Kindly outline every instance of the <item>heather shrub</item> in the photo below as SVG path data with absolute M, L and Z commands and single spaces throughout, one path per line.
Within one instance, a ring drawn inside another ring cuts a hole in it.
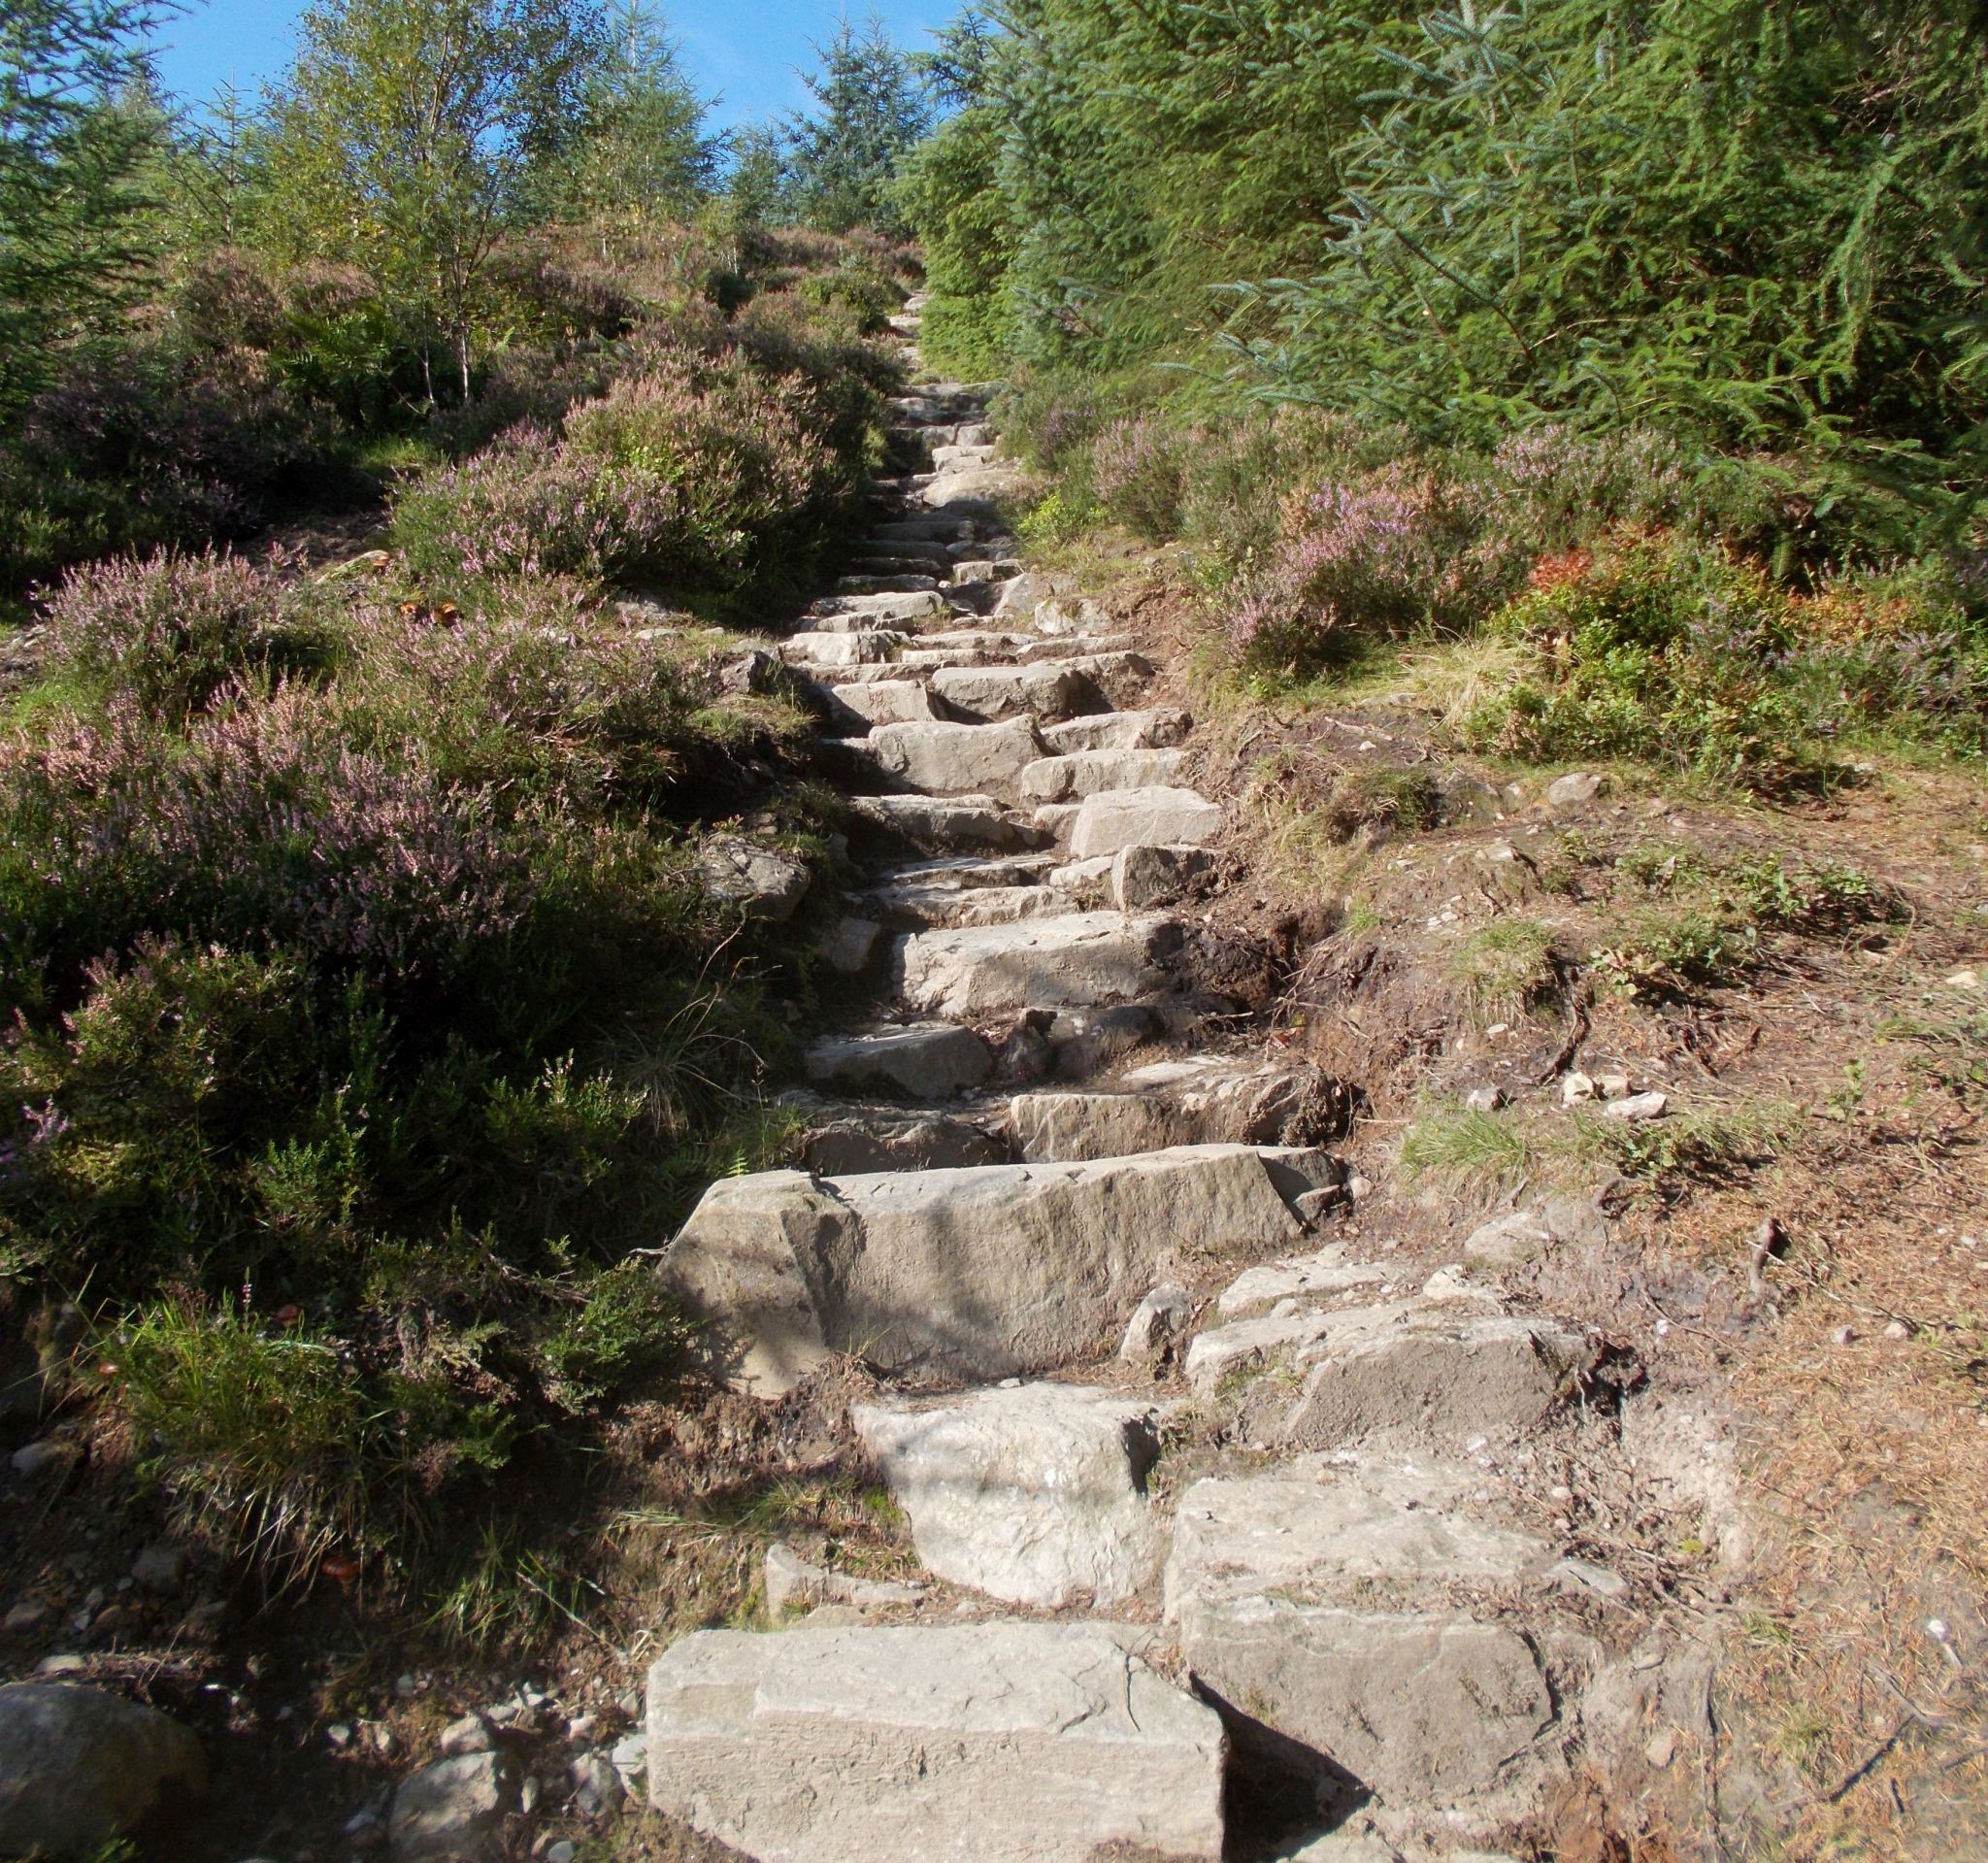
M 1112 516 L 1150 541 L 1162 541 L 1176 534 L 1180 518 L 1185 477 L 1183 454 L 1204 445 L 1205 437 L 1199 430 L 1178 428 L 1154 413 L 1143 413 L 1107 422 L 1091 444 L 1090 487 L 1099 504 Z
M 1372 641 L 1428 631 L 1458 632 L 1474 624 L 1524 573 L 1524 558 L 1485 530 L 1483 492 L 1477 483 L 1431 465 L 1403 462 L 1337 478 L 1287 499 L 1282 537 L 1268 560 L 1242 584 L 1231 623 L 1233 641 L 1246 664 L 1300 676 L 1348 660 Z
M 259 567 L 211 549 L 197 556 L 163 550 L 147 561 L 115 559 L 71 572 L 45 606 L 48 649 L 56 664 L 113 700 L 129 700 L 147 715 L 176 721 L 208 708 L 224 689 L 246 682 L 315 675 L 328 666 L 339 649 L 340 631 L 325 606 L 286 589 L 281 567 Z

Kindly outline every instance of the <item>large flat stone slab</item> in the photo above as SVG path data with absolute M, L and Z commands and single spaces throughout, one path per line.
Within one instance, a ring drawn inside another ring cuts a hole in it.
M 1054 754 L 1169 748 L 1182 743 L 1192 723 L 1186 713 L 1167 707 L 1089 715 L 1047 726 L 1042 732 L 1045 744 Z
M 940 929 L 901 938 L 893 953 L 893 976 L 904 1002 L 922 1012 L 966 1017 L 1014 1009 L 1082 1007 L 1125 1000 L 1158 988 L 1164 980 L 1156 950 L 1168 920 L 1099 912 L 1030 916 L 1006 925 Z
M 777 1395 L 836 1351 L 857 1352 L 885 1369 L 917 1364 L 974 1381 L 1049 1370 L 1110 1351 L 1133 1310 L 1177 1251 L 1264 1253 L 1290 1247 L 1303 1231 L 1277 1187 L 1287 1174 L 1280 1155 L 1240 1147 L 1200 1147 L 1093 1163 L 1008 1166 L 816 1179 L 796 1171 L 764 1173 L 713 1182 L 666 1252 L 665 1278 L 712 1325 L 711 1346 L 723 1370 L 750 1390 Z
M 967 1626 L 795 1629 L 776 1634 L 704 1631 L 677 1643 L 650 1670 L 646 1702 L 650 1804 L 762 1863 L 1084 1863 L 1114 1842 L 1180 1860 L 1220 1858 L 1225 1744 L 1216 1713 L 1155 1676 L 1102 1625 L 1001 1623 Z
M 1130 1073 L 1110 1091 L 1034 1091 L 1011 1098 L 1009 1124 L 1024 1159 L 1094 1158 L 1185 1144 L 1227 1143 L 1269 1145 L 1281 1143 L 1290 1122 L 1303 1117 L 1313 1098 L 1330 1090 L 1322 1072 L 1310 1067 L 1234 1065 L 1212 1058 L 1182 1063 L 1161 1063 Z
M 921 682 L 907 680 L 887 680 L 869 682 L 853 682 L 833 688 L 834 700 L 873 727 L 901 723 L 936 720 L 939 716 L 929 691 Z
M 1028 800 L 1046 803 L 1081 800 L 1105 790 L 1145 788 L 1172 784 L 1184 766 L 1186 752 L 1176 749 L 1113 749 L 1081 751 L 1041 758 L 1028 764 L 1019 775 L 1020 793 Z
M 1095 1388 L 1040 1382 L 973 1392 L 956 1401 L 924 1406 L 903 1401 L 853 1408 L 854 1428 L 911 1523 L 918 1556 L 935 1576 L 1012 1603 L 1057 1609 L 1084 1600 L 1104 1606 L 1129 1597 L 1147 1580 L 1156 1562 L 1157 1528 L 1145 1497 L 1146 1476 L 1159 1457 L 1158 1411 L 1147 1401 Z
M 1474 1603 L 1499 1601 L 1508 1613 L 1528 1591 L 1537 1598 L 1556 1555 L 1551 1546 L 1494 1517 L 1479 1470 L 1444 1460 L 1311 1457 L 1275 1473 L 1204 1480 L 1180 1497 L 1166 1581 L 1167 1616 L 1180 1625 L 1183 1651 L 1201 1685 L 1393 1801 L 1426 1805 L 1506 1784 L 1554 1717 L 1551 1690 L 1521 1625 Z
M 888 776 L 912 788 L 934 794 L 983 793 L 994 795 L 1015 794 L 1024 775 L 1040 758 L 1041 745 L 1028 718 L 1019 717 L 994 724 L 923 721 L 885 724 L 873 729 L 861 748 Z
M 972 1030 L 949 1022 L 907 1026 L 819 1040 L 809 1048 L 806 1059 L 810 1079 L 818 1083 L 856 1089 L 880 1086 L 922 1099 L 945 1099 L 983 1083 L 993 1072 L 993 1056 L 986 1044 Z
M 909 795 L 850 798 L 849 809 L 859 819 L 919 849 L 937 854 L 965 850 L 1016 851 L 1049 845 L 1050 835 L 1007 814 L 996 799 L 981 794 L 942 798 Z
M 1195 791 L 1169 785 L 1101 791 L 1084 799 L 1070 828 L 1070 849 L 1073 860 L 1110 855 L 1134 846 L 1203 847 L 1217 838 L 1223 825 L 1223 810 Z

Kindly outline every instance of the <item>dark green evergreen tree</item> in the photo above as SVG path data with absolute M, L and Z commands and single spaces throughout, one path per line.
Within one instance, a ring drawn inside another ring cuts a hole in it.
M 143 0 L 11 0 L 0 12 L 0 422 L 9 417 L 49 378 L 58 347 L 66 339 L 103 326 L 129 299 L 150 258 L 148 183 L 160 150 L 165 119 L 149 103 L 154 88 L 141 42 L 163 10 Z
M 845 231 L 860 224 L 897 232 L 903 225 L 890 188 L 902 161 L 932 125 L 932 110 L 911 55 L 896 47 L 879 17 L 873 14 L 860 29 L 845 18 L 826 46 L 817 46 L 818 70 L 803 76 L 816 108 L 789 123 L 786 138 L 793 205 L 800 219 L 828 231 Z

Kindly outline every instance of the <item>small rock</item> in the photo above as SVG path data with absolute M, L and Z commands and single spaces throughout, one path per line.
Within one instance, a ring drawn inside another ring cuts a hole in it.
M 1647 1743 L 1644 1750 L 1646 1759 L 1653 1768 L 1660 1770 L 1668 1768 L 1675 1754 L 1677 1740 L 1674 1730 L 1667 1728 L 1661 1730 Z
M 1597 1093 L 1597 1086 L 1593 1079 L 1583 1072 L 1574 1070 L 1561 1077 L 1561 1094 L 1563 1106 L 1570 1107 L 1593 1100 Z
M 1620 1576 L 1605 1567 L 1578 1558 L 1565 1558 L 1551 1568 L 1551 1576 L 1567 1588 L 1584 1590 L 1603 1598 L 1612 1600 L 1624 1597 L 1628 1591 L 1628 1584 Z
M 1839 1347 L 1847 1346 L 1857 1338 L 1855 1330 L 1846 1324 L 1834 1329 L 1830 1335 L 1831 1342 Z
M 14 1605 L 0 1620 L 0 1633 L 17 1634 L 33 1629 L 47 1619 L 50 1614 L 50 1607 L 44 1601 L 29 1599 Z
M 1507 1096 L 1502 1088 L 1494 1085 L 1486 1085 L 1470 1089 L 1463 1098 L 1467 1109 L 1474 1112 L 1488 1114 L 1497 1112 L 1507 1104 Z
M 469 1713 L 452 1722 L 445 1728 L 439 1743 L 440 1750 L 445 1756 L 456 1756 L 492 1751 L 495 1744 L 492 1728 L 484 1718 L 475 1713 Z
M 640 1781 L 646 1778 L 647 1766 L 646 1733 L 638 1732 L 629 1735 L 617 1743 L 610 1752 L 611 1761 L 620 1777 L 630 1797 L 641 1797 Z
M 600 1816 L 619 1806 L 624 1793 L 621 1778 L 611 1759 L 605 1753 L 595 1750 L 578 1755 L 571 1763 L 570 1776 L 575 1786 L 574 1807 L 581 1815 L 591 1818 Z
M 1372 1181 L 1363 1176 L 1355 1176 L 1348 1181 L 1345 1188 L 1347 1194 L 1357 1202 L 1371 1196 L 1375 1187 Z
M 348 1723 L 339 1722 L 329 1724 L 325 1731 L 327 1742 L 334 1750 L 345 1750 L 350 1747 L 354 1739 L 354 1729 Z
M 821 948 L 824 960 L 840 974 L 852 976 L 861 973 L 868 965 L 883 929 L 877 921 L 856 917 L 842 919 Z
M 1604 1106 L 1604 1117 L 1613 1120 L 1634 1123 L 1654 1121 L 1663 1117 L 1668 1110 L 1668 1096 L 1661 1092 L 1650 1091 L 1608 1102 Z
M 1337 1186 L 1325 1186 L 1302 1192 L 1293 1200 L 1292 1207 L 1295 1214 L 1309 1227 L 1315 1227 L 1328 1214 L 1345 1202 L 1349 1192 Z
M 1117 1356 L 1126 1363 L 1143 1363 L 1185 1328 L 1192 1315 L 1192 1301 L 1185 1287 L 1167 1282 L 1149 1291 L 1142 1300 L 1126 1328 Z
M 1903 1341 L 1911 1338 L 1911 1329 L 1905 1322 L 1895 1319 L 1888 1323 L 1883 1330 L 1885 1338 L 1895 1341 Z
M 827 1595 L 829 1573 L 804 1560 L 787 1546 L 777 1544 L 769 1547 L 765 1560 L 764 1584 L 768 1617 L 777 1622 L 791 1609 L 817 1602 Z
M 574 1744 L 584 1744 L 592 1740 L 599 1731 L 599 1717 L 592 1713 L 583 1713 L 569 1719 L 566 1728 L 566 1738 Z
M 1619 1071 L 1610 1071 L 1594 1076 L 1596 1090 L 1604 1100 L 1612 1101 L 1628 1098 L 1632 1092 L 1632 1082 L 1629 1074 Z
M 529 1815 L 536 1812 L 544 1792 L 544 1782 L 536 1774 L 526 1778 L 520 1789 L 519 1798 L 519 1810 L 522 1814 Z
M 14 1452 L 10 1459 L 11 1466 L 16 1474 L 25 1479 L 32 1479 L 46 1470 L 66 1460 L 65 1447 L 59 1438 L 48 1437 L 28 1444 Z
M 343 1827 L 343 1834 L 347 1839 L 358 1841 L 369 1840 L 382 1829 L 383 1821 L 379 1813 L 370 1809 L 363 1809 L 348 1819 Z
M 396 1863 L 422 1863 L 429 1858 L 453 1858 L 473 1853 L 497 1833 L 514 1800 L 504 1762 L 494 1751 L 445 1757 L 414 1773 L 401 1782 L 392 1802 L 389 1835 Z
M 1556 811 L 1580 807 L 1594 801 L 1605 792 L 1607 779 L 1598 774 L 1581 772 L 1569 774 L 1557 779 L 1548 786 L 1545 797 L 1548 807 Z
M 140 1586 L 151 1591 L 164 1593 L 178 1589 L 183 1579 L 186 1562 L 186 1548 L 169 1542 L 160 1542 L 148 1547 L 138 1556 L 131 1569 L 131 1576 Z
M 574 1863 L 578 1855 L 578 1846 L 572 1840 L 559 1840 L 548 1846 L 545 1853 L 546 1863 Z

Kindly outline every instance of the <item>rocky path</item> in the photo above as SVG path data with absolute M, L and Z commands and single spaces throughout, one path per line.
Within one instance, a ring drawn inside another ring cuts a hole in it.
M 1501 1238 L 1474 1237 L 1441 1273 L 1405 1277 L 1381 1244 L 1326 1240 L 1359 1189 L 1321 1139 L 1335 1130 L 1332 1083 L 1276 1051 L 1195 975 L 1195 931 L 1224 811 L 1190 785 L 1191 721 L 1150 698 L 1156 668 L 1089 603 L 1053 597 L 1019 566 L 994 502 L 1012 487 L 977 388 L 928 381 L 894 405 L 906 462 L 862 560 L 782 651 L 823 693 L 866 866 L 830 954 L 863 1009 L 810 1049 L 804 1170 L 714 1183 L 668 1252 L 667 1274 L 712 1321 L 726 1374 L 771 1401 L 845 1353 L 889 1381 L 850 1420 L 908 1521 L 928 1579 L 918 1586 L 855 1583 L 777 1549 L 768 1570 L 774 1632 L 702 1631 L 671 1647 L 647 1678 L 647 1782 L 652 1803 L 751 1857 L 820 1863 L 1160 1856 L 1305 1856 L 1315 1863 L 1531 1855 L 1545 1805 L 1584 1766 L 1663 1733 L 1692 1738 L 1692 1683 L 1628 1572 L 1569 1552 L 1566 1472 L 1605 1470 L 1635 1491 L 1635 1456 L 1600 1339 L 1506 1301 L 1478 1271 Z

